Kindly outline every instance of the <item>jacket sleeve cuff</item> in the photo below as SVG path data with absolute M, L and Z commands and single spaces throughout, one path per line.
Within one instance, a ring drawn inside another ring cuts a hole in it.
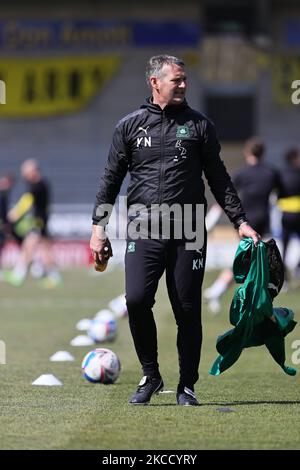
M 92 225 L 103 226 L 105 228 L 107 224 L 107 221 L 105 219 L 101 220 L 102 219 L 98 220 L 93 219 L 92 224 Z
M 246 217 L 242 217 L 238 219 L 234 224 L 234 228 L 237 229 L 239 228 L 241 224 L 247 222 L 245 223 L 249 223 L 249 221 Z

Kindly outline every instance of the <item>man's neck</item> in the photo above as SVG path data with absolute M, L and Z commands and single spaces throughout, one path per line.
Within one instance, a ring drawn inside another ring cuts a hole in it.
M 259 163 L 259 159 L 258 159 L 253 155 L 249 155 L 246 160 L 248 165 L 251 166 L 255 166 Z
M 167 103 L 162 101 L 162 100 L 159 99 L 159 97 L 152 95 L 152 103 L 157 105 L 163 110 L 167 105 Z

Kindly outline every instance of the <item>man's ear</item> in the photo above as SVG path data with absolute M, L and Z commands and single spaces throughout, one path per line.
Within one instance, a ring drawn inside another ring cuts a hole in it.
M 158 87 L 158 82 L 157 77 L 153 76 L 151 76 L 150 79 L 150 81 L 152 88 L 157 89 Z

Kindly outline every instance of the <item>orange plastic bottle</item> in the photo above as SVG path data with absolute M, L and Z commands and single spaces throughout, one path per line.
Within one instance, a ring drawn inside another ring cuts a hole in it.
M 109 258 L 109 253 L 108 255 L 109 249 L 110 248 L 106 247 L 104 249 L 104 261 L 102 262 L 101 263 L 98 256 L 97 256 L 94 263 L 94 267 L 96 271 L 101 272 L 105 271 L 107 267 Z

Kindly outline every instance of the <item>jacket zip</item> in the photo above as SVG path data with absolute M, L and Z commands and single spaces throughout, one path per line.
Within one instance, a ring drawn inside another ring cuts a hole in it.
M 161 142 L 160 149 L 160 165 L 159 186 L 159 201 L 158 199 L 159 206 L 162 202 L 163 190 L 164 183 L 165 163 L 164 155 L 165 147 L 165 141 L 164 143 L 165 137 L 165 128 L 164 124 L 165 118 L 165 112 L 163 109 L 162 114 L 161 137 L 160 142 Z

